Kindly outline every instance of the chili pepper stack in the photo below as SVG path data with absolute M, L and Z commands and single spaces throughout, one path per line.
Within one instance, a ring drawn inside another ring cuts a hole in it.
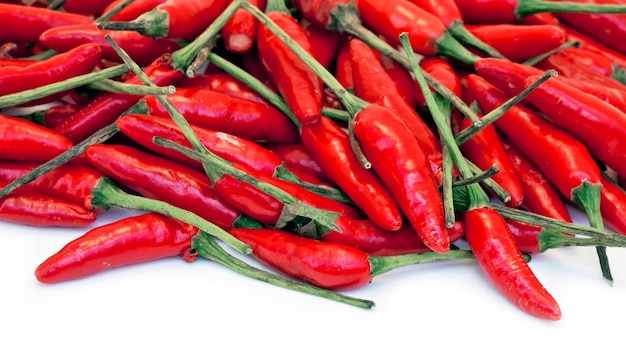
M 626 30 L 620 27 L 626 8 L 622 1 L 527 2 L 477 1 L 442 2 L 398 0 L 197 1 L 187 0 L 138 0 L 128 4 L 122 1 L 65 1 L 60 9 L 0 3 L 0 20 L 9 27 L 0 34 L 0 222 L 15 222 L 27 227 L 80 227 L 85 233 L 43 260 L 34 274 L 43 283 L 78 280 L 112 268 L 177 256 L 191 262 L 201 258 L 215 261 L 239 273 L 294 290 L 369 309 L 374 303 L 336 292 L 381 283 L 377 275 L 404 266 L 433 261 L 474 259 L 492 286 L 528 314 L 548 320 L 561 320 L 560 308 L 525 256 L 565 246 L 595 247 L 604 279 L 613 280 L 606 248 L 626 246 L 626 88 L 624 82 Z M 114 207 L 141 210 L 144 214 L 94 227 L 98 215 Z M 590 226 L 572 224 L 567 203 L 586 212 Z M 276 274 L 253 267 L 254 260 L 273 268 Z M 238 250 L 246 261 L 231 256 L 224 246 Z

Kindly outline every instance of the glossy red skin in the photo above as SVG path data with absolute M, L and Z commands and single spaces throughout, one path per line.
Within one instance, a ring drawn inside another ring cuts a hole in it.
M 599 42 L 585 33 L 565 23 L 561 22 L 560 25 L 566 32 L 568 41 L 575 41 L 581 43 L 581 47 L 584 48 L 595 51 L 595 52 L 608 58 L 622 68 L 626 67 L 626 56 L 616 51 L 612 47 Z
M 400 94 L 407 102 L 412 107 L 416 107 L 417 102 L 415 98 L 417 85 L 409 71 L 408 71 L 396 61 L 386 56 L 381 56 L 382 65 L 389 76 L 391 76 L 397 87 Z
M 548 80 L 542 84 L 527 97 L 533 104 L 551 120 L 585 144 L 591 153 L 618 173 L 623 175 L 626 171 L 626 126 L 626 113 L 621 110 L 590 94 L 585 93 L 575 88 L 556 80 Z M 537 77 L 531 78 L 526 83 L 531 84 Z
M 386 230 L 379 227 L 369 220 L 358 220 L 343 216 L 338 219 L 336 223 L 342 232 L 331 231 L 324 234 L 321 239 L 323 241 L 344 244 L 361 250 L 365 252 L 369 255 L 378 256 L 391 256 L 412 253 L 419 253 L 432 251 L 425 245 L 410 223 L 404 223 L 399 230 L 393 231 Z M 453 228 L 448 228 L 448 233 L 450 237 L 450 243 L 457 241 L 464 235 L 464 224 L 461 222 L 456 222 Z
M 167 0 L 134 0 L 111 18 L 111 21 L 131 21 L 135 19 L 141 15 L 151 10 L 160 4 L 164 3 Z M 116 6 L 125 0 L 116 0 L 111 3 L 104 9 L 103 13 L 106 13 L 112 10 Z
M 466 24 L 506 23 L 511 23 L 517 21 L 519 17 L 517 13 L 518 0 L 454 0 Z
M 434 15 L 447 27 L 451 26 L 453 21 L 464 22 L 460 11 L 455 1 L 453 0 L 409 0 L 430 13 Z
M 227 95 L 246 99 L 262 103 L 267 103 L 267 101 L 252 88 L 228 73 L 221 72 L 219 73 L 197 74 L 194 77 L 183 80 L 177 87 L 186 88 L 198 88 L 214 90 Z
M 35 88 L 45 85 L 64 81 L 73 77 L 89 73 L 94 69 L 101 59 L 102 51 L 101 47 L 97 44 L 88 43 L 81 45 L 66 52 L 60 53 L 49 58 L 25 67 L 4 67 L 0 68 L 0 96 L 16 93 Z M 58 99 L 68 92 L 61 92 L 28 102 L 29 105 L 34 105 L 47 103 Z
M 271 267 L 295 279 L 305 281 L 321 288 L 336 290 L 342 290 L 358 288 L 367 284 L 372 280 L 371 269 L 367 254 L 354 248 L 340 244 L 324 242 L 300 236 L 280 230 L 237 228 L 230 231 L 231 235 L 249 245 L 253 249 L 252 256 Z
M 436 181 L 431 170 L 429 161 L 421 149 L 419 142 L 398 116 L 390 110 L 377 104 L 370 104 L 355 116 L 354 131 L 365 156 L 371 162 L 372 167 L 388 187 L 404 214 L 426 245 L 434 251 L 444 253 L 449 250 L 449 238 L 444 221 L 443 201 Z
M 153 213 L 146 213 L 141 215 L 133 216 L 111 222 L 89 230 L 81 236 L 69 242 L 58 251 L 40 264 L 35 271 L 35 275 L 38 281 L 50 284 L 79 279 L 94 275 L 114 268 L 182 255 L 191 248 L 191 239 L 199 233 L 196 227 L 183 223 L 169 217 Z
M 27 188 L 20 188 L 1 198 L 0 199 L 0 220 L 36 227 L 82 227 L 92 224 L 97 218 L 96 213 L 87 210 L 78 204 L 47 195 L 42 194 L 34 190 Z M 0 181 L 0 189 L 8 184 Z
M 351 147 L 348 134 L 329 118 L 323 117 L 318 123 L 303 126 L 301 130 L 302 142 L 310 155 L 333 182 L 339 186 L 372 221 L 383 229 L 396 230 L 400 228 L 402 223 L 402 215 L 395 199 L 378 175 L 372 170 L 366 169 L 360 162 Z
M 129 114 L 118 119 L 116 123 L 121 132 L 136 142 L 154 152 L 198 169 L 202 169 L 202 164 L 197 161 L 171 149 L 156 145 L 153 141 L 153 137 L 158 136 L 190 148 L 191 144 L 173 120 L 166 118 L 140 114 Z M 280 158 L 269 150 L 252 141 L 248 140 L 226 133 L 199 127 L 194 125 L 192 129 L 207 149 L 225 160 L 245 165 L 250 168 L 266 174 L 272 175 L 281 162 Z
M 0 150 L 4 159 L 13 160 L 46 162 L 64 152 L 74 146 L 72 142 L 67 138 L 51 129 L 26 120 L 19 118 L 0 115 Z
M 402 0 L 360 0 L 358 4 L 358 9 L 363 23 L 377 33 L 396 45 L 400 45 L 399 36 L 402 32 L 407 32 L 408 39 L 414 51 L 419 54 L 426 56 L 434 56 L 437 52 L 437 42 L 444 34 L 446 28 L 440 20 L 434 15 L 419 7 L 410 1 Z
M 558 26 L 550 25 L 530 25 L 510 24 L 504 23 L 502 24 L 490 24 L 469 26 L 465 26 L 472 34 L 483 42 L 491 46 L 507 58 L 515 62 L 522 62 L 556 49 L 564 43 L 565 43 L 566 35 L 565 31 Z
M 239 54 L 250 51 L 255 45 L 258 24 L 256 19 L 251 13 L 244 9 L 238 9 L 221 29 L 221 34 L 225 46 L 228 51 Z M 266 7 L 266 0 L 251 0 L 250 3 L 262 10 Z M 233 1 L 229 0 L 229 4 Z
M 354 89 L 354 81 L 352 69 L 352 62 L 349 43 L 351 41 L 348 39 L 344 39 L 340 45 L 338 51 L 337 56 L 335 60 L 335 70 L 334 75 L 343 87 L 347 89 Z
M 529 211 L 540 215 L 571 223 L 573 222 L 568 210 L 558 191 L 552 184 L 543 174 L 533 161 L 528 158 L 523 152 L 516 147 L 507 142 L 502 143 L 523 187 L 524 198 L 522 205 Z
M 334 62 L 337 55 L 340 43 L 343 39 L 342 34 L 338 32 L 318 27 L 314 25 L 309 21 L 302 17 L 298 22 L 305 33 L 311 46 L 313 57 L 321 64 L 328 69 L 329 69 Z
M 186 41 L 192 41 L 206 29 L 221 13 L 227 6 L 227 0 L 167 0 L 153 7 L 157 11 L 167 15 L 167 25 L 168 29 L 166 37 L 172 39 Z M 143 19 L 141 15 L 138 19 Z M 152 17 L 148 14 L 148 18 Z
M 229 133 L 252 141 L 266 141 L 287 143 L 299 141 L 297 127 L 286 115 L 270 105 L 228 95 L 207 89 L 178 88 L 176 93 L 168 96 L 169 100 L 180 113 L 192 124 L 206 128 Z M 170 117 L 166 110 L 154 96 L 145 96 L 144 100 L 147 105 L 149 114 L 164 117 Z
M 71 162 L 59 166 L 47 173 L 26 184 L 25 187 L 30 187 L 38 192 L 81 205 L 88 210 L 92 210 L 95 208 L 91 203 L 92 196 L 91 192 L 93 188 L 100 180 L 103 175 L 94 168 L 84 163 L 77 163 Z M 11 182 L 27 173 L 42 163 L 38 162 L 23 162 L 2 160 L 0 163 L 0 181 L 7 182 Z
M 539 235 L 543 228 L 536 226 L 507 219 L 505 220 L 513 236 L 520 251 L 526 254 L 538 254 L 542 252 L 541 246 L 539 243 Z
M 274 143 L 265 145 L 265 147 L 275 153 L 288 168 L 293 169 L 300 170 L 314 176 L 320 180 L 327 182 L 331 181 L 327 175 L 311 156 L 302 142 L 285 144 L 281 143 Z
M 534 110 L 523 104 L 517 104 L 506 112 L 495 123 L 497 128 L 507 136 L 511 144 L 522 150 L 539 168 L 543 173 L 567 199 L 572 200 L 571 191 L 581 185 L 586 180 L 592 183 L 600 183 L 600 173 L 596 163 L 585 146 L 577 139 L 557 126 L 549 122 Z M 468 82 L 482 111 L 487 113 L 499 106 L 508 99 L 506 95 L 479 77 L 469 75 Z
M 119 116 L 136 103 L 138 103 L 142 96 L 109 92 L 105 92 L 97 97 L 90 103 L 55 127 L 54 130 L 66 136 L 72 141 L 76 143 L 82 141 L 97 131 L 114 122 Z M 175 84 L 183 79 L 183 75 L 181 71 L 173 68 L 167 58 L 159 58 L 143 70 L 155 85 L 164 85 Z M 133 75 L 124 82 L 134 84 L 142 84 L 141 80 Z
M 330 13 L 339 5 L 346 5 L 354 1 L 357 5 L 359 0 L 294 0 L 293 3 L 298 9 L 301 15 L 316 26 L 320 28 L 326 29 L 330 22 Z
M 438 139 L 425 122 L 408 102 L 403 99 L 394 80 L 386 71 L 376 51 L 358 39 L 350 39 L 350 47 L 352 62 L 352 69 L 356 95 L 361 98 L 371 103 L 376 103 L 386 107 L 395 113 L 406 125 L 410 132 L 414 134 L 418 141 L 421 149 L 428 159 L 430 167 L 437 183 L 441 183 L 442 177 L 442 148 Z
M 603 186 L 600 191 L 600 208 L 602 217 L 605 224 L 614 230 L 614 231 L 626 236 L 626 191 L 617 184 L 603 175 L 602 178 L 602 184 Z
M 163 201 L 194 213 L 203 218 L 226 230 L 232 228 L 235 222 L 241 215 L 237 209 L 229 204 L 214 190 L 208 177 L 204 173 L 184 165 L 129 146 L 96 144 L 89 146 L 85 152 L 88 162 L 106 176 L 146 197 Z
M 102 49 L 102 57 L 111 61 L 121 62 L 121 59 L 117 53 L 104 37 L 105 35 L 109 35 L 138 65 L 143 66 L 149 65 L 154 60 L 162 55 L 174 52 L 181 47 L 177 42 L 167 39 L 154 39 L 143 35 L 134 31 L 126 31 L 104 30 L 99 29 L 95 23 L 90 24 L 72 25 L 52 28 L 42 33 L 39 39 L 42 44 L 49 48 L 60 52 L 64 52 L 72 49 L 79 45 L 90 43 L 94 43 L 100 45 Z
M 320 119 L 323 102 L 323 82 L 308 65 L 307 65 L 290 49 L 266 26 L 259 24 L 257 39 L 258 54 L 261 61 L 274 85 L 278 90 L 298 121 L 302 124 L 314 123 Z M 276 11 L 272 11 L 266 15 L 284 31 L 304 50 L 313 55 L 313 50 L 305 31 L 292 16 Z
M 508 226 L 504 219 L 493 209 L 483 207 L 469 210 L 465 213 L 466 239 L 477 261 L 493 285 L 515 305 L 523 311 L 540 318 L 555 321 L 560 319 L 562 315 L 557 302 L 540 282 L 524 259 Z
M 568 58 L 574 62 L 576 67 L 590 70 L 604 76 L 611 77 L 615 72 L 617 64 L 610 58 L 598 52 L 585 47 L 568 47 L 554 54 L 559 54 Z
M 486 170 L 495 164 L 498 168 L 498 172 L 494 175 L 490 177 L 510 194 L 510 199 L 505 205 L 515 208 L 520 207 L 524 199 L 524 188 L 501 142 L 495 126 L 489 125 L 484 128 L 460 146 L 460 148 L 464 155 L 482 170 Z M 463 118 L 459 123 L 460 130 L 470 127 L 472 123 L 467 118 Z
M 16 58 L 8 58 L 0 57 L 0 68 L 7 67 L 7 66 L 12 67 L 23 67 L 31 65 L 38 62 L 37 60 L 22 59 Z
M 451 63 L 440 57 L 425 57 L 420 62 L 420 67 L 453 93 L 459 97 L 462 97 L 463 91 L 460 77 Z M 416 102 L 419 107 L 425 107 L 426 105 L 425 99 L 420 89 L 416 85 L 416 89 L 414 89 Z
M 562 24 L 555 15 L 551 12 L 542 12 L 544 13 L 539 13 L 528 15 L 522 17 L 514 23 L 525 25 L 556 25 L 560 26 Z
M 0 3 L 0 22 L 5 30 L 0 31 L 0 43 L 11 42 L 37 42 L 40 35 L 46 30 L 56 27 L 75 24 L 86 24 L 91 23 L 94 21 L 87 16 L 59 11 L 38 7 L 28 6 L 13 4 L 4 4 Z M 7 29 L 20 29 L 18 30 L 6 30 Z

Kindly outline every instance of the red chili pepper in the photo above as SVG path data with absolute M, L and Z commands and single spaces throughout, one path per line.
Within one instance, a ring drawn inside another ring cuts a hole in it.
M 60 82 L 73 77 L 89 73 L 94 69 L 101 59 L 102 49 L 98 44 L 87 43 L 79 46 L 66 52 L 60 53 L 49 58 L 25 67 L 4 67 L 0 68 L 0 96 L 16 93 L 35 88 L 45 85 Z M 44 98 L 38 99 L 28 102 L 29 105 L 36 105 L 50 102 L 58 99 L 68 92 L 61 92 Z
M 323 66 L 329 69 L 334 62 L 337 55 L 340 43 L 343 39 L 340 33 L 323 28 L 318 27 L 314 25 L 308 20 L 306 18 L 302 18 L 297 21 L 304 31 L 311 46 L 313 57 Z
M 39 39 L 41 43 L 47 47 L 56 51 L 63 52 L 70 50 L 80 45 L 88 43 L 92 43 L 100 45 L 102 49 L 102 57 L 109 60 L 116 61 L 121 61 L 120 57 L 110 44 L 104 37 L 108 35 L 139 65 L 144 66 L 148 65 L 157 58 L 165 54 L 171 53 L 181 47 L 177 42 L 169 39 L 153 39 L 135 32 L 127 31 L 116 31 L 100 30 L 95 23 L 87 24 L 55 27 L 43 32 Z
M 403 121 L 392 111 L 382 106 L 375 104 L 370 104 L 355 116 L 354 131 L 365 156 L 371 163 L 372 167 L 388 187 L 403 212 L 415 229 L 426 245 L 434 251 L 442 253 L 449 251 L 449 240 L 444 221 L 443 201 L 426 155 L 422 151 L 418 140 Z
M 73 143 L 64 136 L 48 128 L 26 120 L 18 118 L 0 115 L 0 150 L 4 159 L 14 160 L 46 162 L 73 147 Z
M 575 66 L 584 70 L 588 69 L 601 75 L 614 78 L 619 71 L 624 69 L 619 68 L 618 64 L 609 57 L 586 47 L 568 47 L 556 53 L 569 59 L 572 60 Z
M 310 155 L 334 183 L 338 185 L 373 222 L 384 229 L 395 230 L 399 229 L 402 223 L 402 216 L 397 203 L 392 195 L 379 177 L 373 170 L 365 169 L 352 149 L 348 134 L 329 118 L 324 117 L 316 124 L 303 125 L 301 129 L 301 140 Z
M 618 65 L 619 67 L 626 68 L 626 57 L 612 48 L 598 41 L 586 34 L 561 21 L 560 26 L 567 32 L 567 41 L 579 42 L 581 47 L 590 50 L 592 50 L 601 55 L 605 56 Z
M 517 62 L 522 62 L 546 53 L 558 48 L 565 42 L 566 34 L 559 26 L 547 25 L 532 25 L 510 24 L 504 23 L 502 24 L 489 24 L 466 26 L 470 33 L 485 43 L 494 48 L 508 59 Z
M 111 21 L 130 21 L 134 20 L 138 17 L 148 12 L 157 6 L 165 2 L 167 0 L 134 0 L 110 18 Z M 102 13 L 108 13 L 125 0 L 115 0 L 107 6 Z
M 415 98 L 416 92 L 415 94 L 416 89 L 415 82 L 409 71 L 408 71 L 396 61 L 385 55 L 381 55 L 382 64 L 388 74 L 395 82 L 399 92 L 411 107 L 415 107 L 417 103 Z
M 317 27 L 326 29 L 330 22 L 330 13 L 339 5 L 345 5 L 354 1 L 357 5 L 359 0 L 294 0 L 293 3 L 297 8 L 301 15 Z
M 173 218 L 154 213 L 146 213 L 141 215 L 127 217 L 89 230 L 81 236 L 69 242 L 58 251 L 40 264 L 35 271 L 35 275 L 38 281 L 49 284 L 84 278 L 114 268 L 151 261 L 164 258 L 184 255 L 191 247 L 191 238 L 198 234 L 198 228 L 178 221 Z
M 352 69 L 356 95 L 361 98 L 371 103 L 377 103 L 390 109 L 404 122 L 409 130 L 419 142 L 419 146 L 428 159 L 430 167 L 437 183 L 441 183 L 442 175 L 442 149 L 438 139 L 427 124 L 399 93 L 398 88 L 392 78 L 387 73 L 382 65 L 381 58 L 376 56 L 377 52 L 359 39 L 353 38 L 349 43 L 352 60 Z
M 113 0 L 68 0 L 63 3 L 62 8 L 65 11 L 71 13 L 75 13 L 87 16 L 97 17 L 101 15 L 103 11 Z
M 31 65 L 38 62 L 37 60 L 22 59 L 16 58 L 0 58 L 0 68 L 7 67 L 7 66 L 12 67 L 23 67 Z
M 267 101 L 256 91 L 229 73 L 217 72 L 218 73 L 196 74 L 193 78 L 188 78 L 177 84 L 177 87 L 184 88 L 199 88 L 213 90 L 230 96 L 234 96 L 262 103 L 267 103 Z
M 264 25 L 260 23 L 257 37 L 258 55 L 272 82 L 278 90 L 298 121 L 304 125 L 318 121 L 321 116 L 321 111 L 323 104 L 323 82 L 308 65 L 303 62 L 293 51 L 286 46 L 280 38 Z M 278 0 L 269 0 L 266 12 L 268 17 L 278 26 L 287 33 L 290 38 L 307 52 L 313 56 L 313 49 L 304 30 L 286 10 L 284 4 Z
M 256 40 L 258 23 L 256 18 L 249 12 L 244 9 L 238 9 L 221 29 L 221 35 L 226 49 L 237 54 L 248 52 L 254 47 Z M 251 0 L 250 3 L 255 6 L 261 9 L 265 8 L 266 4 L 266 0 Z
M 42 121 L 43 121 L 43 125 L 51 129 L 53 129 L 70 116 L 78 112 L 84 106 L 77 104 L 69 103 L 67 104 L 55 105 L 43 111 L 39 111 L 38 113 L 43 114 Z
M 454 0 L 409 0 L 413 3 L 423 9 L 434 15 L 447 27 L 452 26 L 453 21 L 457 21 L 462 22 L 463 20 L 461 13 L 459 9 Z
M 518 176 L 523 188 L 524 197 L 522 206 L 533 213 L 552 218 L 566 222 L 573 222 L 568 210 L 558 191 L 546 177 L 536 164 L 531 160 L 520 150 L 509 142 L 502 139 L 502 144 Z
M 97 217 L 95 213 L 87 210 L 80 205 L 37 192 L 27 188 L 21 188 L 12 192 L 8 195 L 0 198 L 0 220 L 37 227 L 49 227 L 53 226 L 64 227 L 82 227 L 93 223 Z M 4 182 L 0 182 L 0 189 L 8 184 Z
M 245 71 L 263 83 L 272 90 L 277 91 L 273 83 L 270 78 L 268 73 L 261 61 L 257 50 L 253 50 L 246 53 L 240 55 L 243 67 Z
M 75 24 L 86 24 L 94 22 L 90 17 L 82 15 L 52 10 L 51 9 L 13 4 L 6 4 L 2 3 L 0 6 L 0 22 L 5 30 L 1 31 L 0 36 L 0 43 L 11 42 L 37 43 L 39 37 L 45 30 L 59 26 Z
M 299 139 L 296 125 L 284 114 L 277 109 L 270 105 L 228 95 L 206 89 L 180 88 L 173 94 L 168 96 L 169 100 L 180 113 L 192 124 L 218 131 L 222 131 L 251 140 L 257 140 L 288 143 L 298 141 Z M 147 105 L 149 114 L 157 116 L 169 117 L 169 113 L 158 101 L 155 96 L 145 96 L 144 100 Z
M 547 12 L 537 13 L 521 17 L 518 21 L 514 23 L 525 25 L 556 25 L 560 27 L 561 23 L 553 13 Z
M 559 320 L 562 315 L 558 304 L 537 278 L 524 259 L 507 224 L 497 211 L 484 207 L 468 210 L 465 215 L 466 233 L 466 239 L 478 262 L 493 284 L 513 303 L 525 312 L 543 319 L 552 320 Z
M 213 188 L 209 179 L 205 174 L 197 170 L 179 163 L 128 146 L 118 145 L 105 145 L 98 144 L 89 146 L 85 152 L 88 162 L 105 175 L 136 191 L 144 196 L 164 201 L 172 205 L 188 210 L 226 230 L 235 226 L 237 222 L 246 218 L 236 208 L 226 202 Z
M 513 236 L 520 251 L 526 254 L 537 254 L 542 252 L 541 245 L 539 241 L 539 236 L 540 232 L 545 231 L 544 228 L 537 226 L 512 220 L 507 219 L 506 222 Z
M 438 57 L 430 57 L 420 60 L 420 67 L 453 93 L 460 97 L 462 96 L 463 92 L 461 80 L 457 71 L 453 65 L 445 59 Z M 414 89 L 415 93 L 415 97 L 418 107 L 425 108 L 426 104 L 424 96 L 420 89 Z
M 526 98 L 550 119 L 584 143 L 592 154 L 620 174 L 626 173 L 626 156 L 623 152 L 626 148 L 626 113 L 607 103 L 599 98 L 581 91 L 556 80 L 547 80 L 536 89 Z M 532 77 L 527 80 L 528 85 L 534 82 L 536 77 Z
M 285 165 L 291 169 L 300 170 L 306 173 L 314 176 L 320 180 L 326 182 L 331 182 L 331 180 L 326 173 L 312 157 L 302 142 L 298 142 L 289 144 L 281 143 L 275 143 L 265 144 L 266 147 L 279 157 L 281 161 L 285 163 Z
M 110 92 L 105 92 L 94 99 L 93 101 L 78 112 L 69 117 L 53 129 L 66 136 L 71 140 L 77 143 L 90 136 L 97 131 L 115 121 L 118 117 L 142 98 L 140 95 L 123 94 Z M 171 65 L 171 61 L 168 56 L 156 60 L 143 70 L 156 85 L 163 85 L 174 84 L 182 79 L 183 75 L 181 71 L 173 69 Z M 134 84 L 141 84 L 141 79 L 133 75 L 124 82 Z
M 626 236 L 626 191 L 615 181 L 604 175 L 602 177 L 602 185 L 600 203 L 601 212 L 603 220 L 608 227 L 621 234 Z

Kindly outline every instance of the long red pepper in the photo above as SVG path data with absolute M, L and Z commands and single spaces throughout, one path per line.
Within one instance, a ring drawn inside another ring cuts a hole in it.
M 460 97 L 462 96 L 463 91 L 460 78 L 454 66 L 448 61 L 439 57 L 428 57 L 422 59 L 419 64 L 422 69 L 444 85 L 454 94 Z M 418 88 L 414 89 L 418 109 L 424 110 L 426 106 L 425 97 Z M 417 82 L 413 84 L 417 87 Z
M 247 11 L 243 9 L 238 9 L 227 23 L 221 28 L 221 33 L 226 49 L 234 53 L 244 53 L 250 51 L 256 44 L 258 21 Z M 265 8 L 266 4 L 266 0 L 251 0 L 250 2 L 254 5 L 260 8 Z
M 222 72 L 215 72 L 217 73 L 197 74 L 192 78 L 188 78 L 177 84 L 177 87 L 184 88 L 197 88 L 208 89 L 220 92 L 230 96 L 234 96 L 263 103 L 267 103 L 267 101 L 254 90 L 230 74 Z
M 285 163 L 287 167 L 297 170 L 301 170 L 316 177 L 320 180 L 327 182 L 332 182 L 327 175 L 312 157 L 302 142 L 297 142 L 288 144 L 282 143 L 276 143 L 264 144 L 264 146 L 273 152 Z
M 110 18 L 111 21 L 130 21 L 134 20 L 138 17 L 148 12 L 160 4 L 165 2 L 167 0 L 135 0 L 128 4 L 122 9 Z M 115 0 L 106 7 L 103 11 L 104 14 L 112 10 L 122 2 L 125 0 Z
M 340 33 L 326 29 L 317 27 L 305 18 L 301 18 L 297 21 L 304 31 L 311 46 L 312 54 L 316 60 L 326 68 L 330 68 L 334 62 L 338 52 L 339 45 L 343 41 L 343 37 Z
M 292 2 L 298 9 L 302 16 L 308 20 L 314 25 L 320 28 L 327 28 L 330 21 L 330 12 L 335 9 L 337 5 L 345 5 L 351 2 L 358 4 L 358 0 L 296 0 Z
M 51 129 L 23 119 L 0 115 L 0 150 L 3 159 L 29 161 L 35 161 L 46 162 L 73 147 L 73 143 L 67 138 Z
M 142 66 L 148 65 L 162 55 L 171 53 L 182 46 L 176 42 L 168 39 L 153 39 L 135 32 L 123 31 L 116 31 L 100 30 L 95 23 L 87 24 L 55 27 L 43 32 L 39 39 L 42 44 L 51 49 L 61 52 L 68 51 L 82 44 L 91 43 L 101 45 L 103 58 L 117 62 L 121 61 L 118 54 L 104 38 L 105 35 L 109 35 L 120 47 L 126 51 L 133 60 Z
M 35 271 L 35 276 L 39 282 L 51 284 L 88 277 L 118 267 L 146 262 L 164 258 L 184 255 L 191 247 L 191 238 L 197 235 L 199 231 L 197 227 L 183 223 L 173 218 L 154 213 L 146 213 L 140 215 L 128 217 L 99 226 L 88 231 L 81 236 L 69 242 L 54 254 L 38 265 Z
M 191 123 L 214 130 L 227 132 L 251 140 L 258 140 L 278 142 L 294 142 L 299 140 L 297 128 L 286 115 L 270 105 L 232 96 L 206 89 L 180 88 L 173 94 L 168 96 L 168 99 L 181 114 Z M 169 113 L 155 96 L 145 96 L 144 100 L 148 108 L 148 114 L 165 117 L 169 117 Z
M 295 118 L 302 124 L 314 123 L 320 119 L 323 102 L 323 84 L 321 79 L 292 51 L 270 30 L 264 24 L 259 24 L 257 39 L 258 55 L 271 80 L 293 113 Z M 313 56 L 313 50 L 311 44 L 304 30 L 290 14 L 281 0 L 269 0 L 266 9 L 267 16 L 278 26 L 284 30 L 292 40 Z
M 600 206 L 603 219 L 606 225 L 619 233 L 626 236 L 626 191 L 613 180 L 604 174 L 602 177 L 602 184 Z
M 620 67 L 626 67 L 626 56 L 618 52 L 609 45 L 606 45 L 598 41 L 581 31 L 565 23 L 561 22 L 560 25 L 566 32 L 568 41 L 578 42 L 582 48 L 590 49 L 601 55 L 605 56 L 616 63 Z
M 14 191 L 0 199 L 0 220 L 32 226 L 41 227 L 49 227 L 53 226 L 64 227 L 82 227 L 92 224 L 97 219 L 97 215 L 93 211 L 89 211 L 78 204 L 51 196 L 42 194 L 34 190 L 23 188 Z M 8 184 L 0 181 L 0 188 Z

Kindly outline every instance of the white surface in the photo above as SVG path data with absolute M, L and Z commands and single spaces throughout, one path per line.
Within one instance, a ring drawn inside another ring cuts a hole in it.
M 178 258 L 173 258 L 111 270 L 85 279 L 53 285 L 38 284 L 33 274 L 35 267 L 70 240 L 83 234 L 87 229 L 43 229 L 0 222 L 0 352 L 180 352 L 189 350 L 201 352 L 235 352 L 267 350 L 273 352 L 435 352 L 469 349 L 485 352 L 563 352 L 572 347 L 578 352 L 623 352 L 623 321 L 626 317 L 626 249 L 608 249 L 615 282 L 613 287 L 602 280 L 594 248 L 555 249 L 533 257 L 530 264 L 536 274 L 561 305 L 563 317 L 558 323 L 539 320 L 522 312 L 501 296 L 488 282 L 476 264 L 470 261 L 418 265 L 393 271 L 378 277 L 366 287 L 346 294 L 375 301 L 377 306 L 370 310 L 361 309 L 262 283 L 235 273 L 215 263 L 202 259 L 190 264 Z M 101 216 L 96 225 L 130 214 L 126 211 L 112 210 Z

